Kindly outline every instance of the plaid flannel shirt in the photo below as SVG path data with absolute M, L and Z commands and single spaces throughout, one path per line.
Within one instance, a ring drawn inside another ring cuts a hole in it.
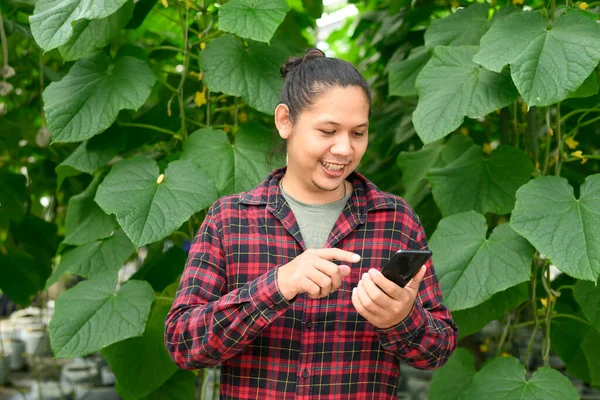
M 336 247 L 359 254 L 362 261 L 351 265 L 351 272 L 338 290 L 321 299 L 311 299 L 302 293 L 288 303 L 277 286 L 277 269 L 302 253 L 305 248 L 295 217 L 281 193 L 278 184 L 286 169 L 274 170 L 260 185 L 250 191 L 221 198 L 212 206 L 191 246 L 187 263 L 172 307 L 166 318 L 165 344 L 175 363 L 186 370 L 221 364 L 221 399 L 396 399 L 399 374 L 399 359 L 417 368 L 430 369 L 443 365 L 456 347 L 457 329 L 449 311 L 442 303 L 441 291 L 430 259 L 413 309 L 404 321 L 389 329 L 378 329 L 358 314 L 351 302 L 351 291 L 369 268 L 381 269 L 397 249 L 423 249 L 427 247 L 425 233 L 415 213 L 402 198 L 382 191 L 356 171 L 347 178 L 353 185 L 353 193 L 329 236 L 325 247 Z

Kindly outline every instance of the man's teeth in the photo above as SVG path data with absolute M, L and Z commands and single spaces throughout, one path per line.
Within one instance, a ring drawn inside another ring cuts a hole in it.
M 335 164 L 324 162 L 321 163 L 328 169 L 333 170 L 340 170 L 344 168 L 345 166 L 346 165 L 339 164 Z

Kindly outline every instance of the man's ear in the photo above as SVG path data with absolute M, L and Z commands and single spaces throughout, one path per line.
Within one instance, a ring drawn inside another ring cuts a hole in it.
M 289 107 L 285 104 L 279 103 L 275 110 L 275 114 L 274 118 L 275 124 L 281 138 L 285 140 L 288 139 L 292 131 L 292 125 L 290 117 Z

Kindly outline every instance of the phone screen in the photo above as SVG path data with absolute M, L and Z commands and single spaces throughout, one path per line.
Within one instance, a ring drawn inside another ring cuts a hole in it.
M 388 279 L 400 286 L 405 287 L 408 282 L 413 278 L 420 269 L 423 264 L 431 257 L 432 253 L 430 250 L 398 250 L 392 257 L 384 267 L 381 272 Z

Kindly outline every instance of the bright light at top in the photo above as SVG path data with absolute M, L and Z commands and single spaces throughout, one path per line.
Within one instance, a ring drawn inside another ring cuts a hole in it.
M 359 12 L 357 8 L 353 3 L 349 5 L 329 14 L 324 13 L 321 18 L 317 19 L 316 23 L 318 27 L 322 27 L 337 23 L 346 19 L 353 16 L 357 15 Z

